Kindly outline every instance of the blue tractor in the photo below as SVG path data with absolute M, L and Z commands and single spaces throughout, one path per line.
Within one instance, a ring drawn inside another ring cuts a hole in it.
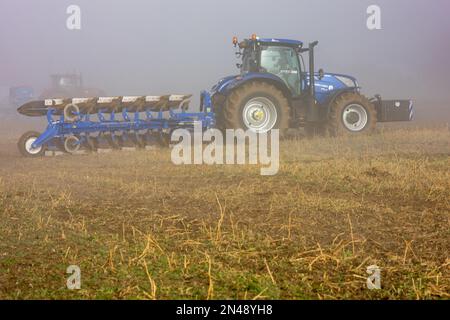
M 289 128 L 304 127 L 308 136 L 328 134 L 334 136 L 345 134 L 369 133 L 374 130 L 377 122 L 400 121 L 411 121 L 413 116 L 412 102 L 408 100 L 395 100 L 383 101 L 380 96 L 369 99 L 361 94 L 359 85 L 354 77 L 341 74 L 324 73 L 322 69 L 315 73 L 314 60 L 314 50 L 318 42 L 310 43 L 306 49 L 301 41 L 281 39 L 263 39 L 253 35 L 251 39 L 247 39 L 239 43 L 235 36 L 233 40 L 234 46 L 239 48 L 237 55 L 242 58 L 242 63 L 237 65 L 241 74 L 221 79 L 212 89 L 210 93 L 213 108 L 216 114 L 217 124 L 220 128 L 249 129 L 259 132 L 266 132 L 275 128 L 280 129 L 281 136 Z M 303 53 L 309 53 L 309 73 L 305 67 Z
M 224 78 L 215 85 L 210 92 L 202 91 L 200 112 L 188 112 L 191 95 L 89 97 L 75 98 L 73 93 L 58 94 L 24 104 L 17 110 L 21 114 L 32 117 L 47 117 L 48 127 L 43 133 L 32 131 L 25 133 L 19 140 L 19 150 L 24 156 L 37 157 L 54 148 L 72 154 L 81 149 L 95 151 L 106 143 L 113 149 L 132 146 L 142 148 L 156 141 L 167 145 L 173 130 L 183 128 L 190 130 L 200 123 L 203 131 L 211 128 L 228 129 L 242 129 L 260 133 L 268 132 L 278 128 L 282 137 L 288 129 L 304 127 L 308 136 L 328 134 L 332 135 L 369 133 L 374 130 L 377 122 L 400 121 L 411 121 L 413 116 L 412 102 L 408 100 L 382 100 L 380 96 L 369 99 L 363 96 L 355 78 L 345 75 L 326 73 L 321 70 L 314 72 L 314 50 L 318 42 L 310 43 L 307 48 L 299 41 L 280 39 L 260 39 L 254 35 L 250 38 L 239 43 L 237 37 L 233 39 L 234 46 L 239 47 L 238 55 L 243 61 L 238 64 L 240 74 Z M 309 53 L 309 70 L 304 66 L 303 53 Z

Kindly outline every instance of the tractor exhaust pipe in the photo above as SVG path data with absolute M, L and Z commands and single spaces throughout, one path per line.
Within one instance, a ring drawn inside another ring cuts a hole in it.
M 315 76 L 314 78 L 315 62 L 314 49 L 318 44 L 318 40 L 314 42 L 309 44 L 309 73 L 310 85 L 309 90 L 311 97 L 315 98 Z
M 314 75 L 315 71 L 315 59 L 314 48 L 318 45 L 318 41 L 313 41 L 315 42 L 310 43 L 308 48 L 309 54 L 309 95 L 307 103 L 307 113 L 306 118 L 307 122 L 316 122 L 320 121 L 318 109 L 316 104 L 315 87 L 315 79 Z

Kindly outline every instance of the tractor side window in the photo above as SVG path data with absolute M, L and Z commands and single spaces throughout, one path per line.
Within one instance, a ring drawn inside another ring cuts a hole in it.
M 76 78 L 68 77 L 61 77 L 59 81 L 59 86 L 64 87 L 76 87 L 78 85 L 77 80 Z
M 65 87 L 70 86 L 71 83 L 69 79 L 65 78 L 61 78 L 59 83 L 61 87 L 62 86 Z
M 261 54 L 261 67 L 267 72 L 276 75 L 284 81 L 294 95 L 299 95 L 301 91 L 300 68 L 298 57 L 296 51 L 292 48 L 272 46 L 262 47 Z

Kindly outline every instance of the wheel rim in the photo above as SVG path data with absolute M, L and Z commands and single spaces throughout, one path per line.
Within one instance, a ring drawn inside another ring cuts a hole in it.
M 343 123 L 346 128 L 351 131 L 355 132 L 362 131 L 366 126 L 368 122 L 368 115 L 366 109 L 362 105 L 356 104 L 351 104 L 345 108 L 342 117 Z
M 257 97 L 248 101 L 244 107 L 243 112 L 243 121 L 247 128 L 256 132 L 261 133 L 267 132 L 274 128 L 277 120 L 277 110 L 274 104 L 270 99 L 263 97 Z
M 37 140 L 37 137 L 31 137 L 26 141 L 25 145 L 25 149 L 29 154 L 34 155 L 38 154 L 42 149 L 42 146 L 35 148 L 32 147 L 33 143 Z
M 77 152 L 80 148 L 80 141 L 77 137 L 73 136 L 70 136 L 65 139 L 64 145 L 66 152 L 71 153 Z
M 79 115 L 80 111 L 79 107 L 75 104 L 69 104 L 65 106 L 63 111 L 65 119 L 70 122 L 74 122 L 78 120 Z

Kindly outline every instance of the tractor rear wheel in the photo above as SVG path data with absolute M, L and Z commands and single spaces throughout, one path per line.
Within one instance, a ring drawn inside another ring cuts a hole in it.
M 330 115 L 327 126 L 329 134 L 332 136 L 347 135 L 366 133 L 372 133 L 375 129 L 377 121 L 377 113 L 373 104 L 365 97 L 357 93 L 349 93 L 351 92 L 343 94 L 335 100 L 330 109 Z
M 275 129 L 280 129 L 280 136 L 283 136 L 289 125 L 289 116 L 290 114 L 289 103 L 284 94 L 273 85 L 263 82 L 251 82 L 233 91 L 228 97 L 222 109 L 222 113 L 219 118 L 219 126 L 223 129 L 239 129 L 250 130 L 257 133 L 265 133 Z
M 41 146 L 36 148 L 32 148 L 32 145 L 37 139 L 40 135 L 40 132 L 30 131 L 22 135 L 19 140 L 18 145 L 19 150 L 22 155 L 26 157 L 40 157 L 44 155 L 45 151 L 45 147 Z

